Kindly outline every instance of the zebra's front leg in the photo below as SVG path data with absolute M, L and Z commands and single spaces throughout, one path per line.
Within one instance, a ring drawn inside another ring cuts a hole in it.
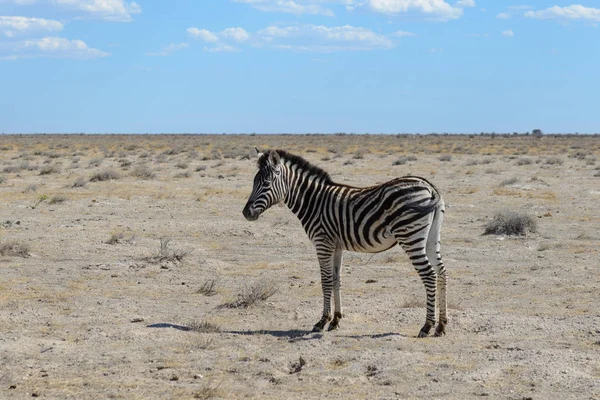
M 325 326 L 331 319 L 331 297 L 333 286 L 333 251 L 317 248 L 317 254 L 319 261 L 321 276 L 321 280 L 323 296 L 323 310 L 321 319 L 313 326 L 313 332 L 322 332 Z
M 334 306 L 334 314 L 333 319 L 329 325 L 328 330 L 331 331 L 337 329 L 339 326 L 340 321 L 343 315 L 342 313 L 341 296 L 341 274 L 342 254 L 342 250 L 338 249 L 334 252 L 333 261 L 333 284 Z

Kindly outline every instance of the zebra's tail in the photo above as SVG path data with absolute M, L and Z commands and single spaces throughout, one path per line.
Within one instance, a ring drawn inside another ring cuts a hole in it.
M 441 208 L 444 209 L 444 202 L 441 196 L 436 187 L 430 184 L 431 188 L 431 197 L 428 202 L 419 204 L 411 204 L 406 206 L 406 210 L 414 212 L 420 216 L 424 216 L 436 211 Z

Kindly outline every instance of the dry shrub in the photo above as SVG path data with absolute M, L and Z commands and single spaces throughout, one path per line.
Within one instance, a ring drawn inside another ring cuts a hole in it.
M 504 180 L 498 185 L 502 187 L 507 186 L 508 186 L 512 185 L 518 182 L 518 178 L 516 177 L 512 177 Z
M 273 281 L 260 281 L 246 288 L 242 293 L 238 294 L 238 298 L 234 301 L 223 305 L 228 308 L 248 308 L 256 304 L 266 300 L 278 292 L 278 288 Z
M 216 288 L 217 282 L 214 278 L 209 280 L 205 281 L 198 290 L 197 293 L 200 294 L 207 296 L 212 296 L 216 294 L 217 293 Z
M 49 199 L 49 204 L 59 204 L 64 203 L 67 199 L 65 196 L 61 195 L 55 195 Z
M 147 179 L 147 180 L 155 178 L 156 174 L 146 165 L 142 164 L 143 165 L 138 165 L 132 170 L 131 175 L 141 179 Z
M 87 181 L 82 177 L 78 177 L 75 181 L 71 186 L 71 188 L 83 188 L 87 186 Z
M 97 182 L 115 180 L 119 180 L 120 176 L 117 172 L 111 169 L 107 169 L 100 172 L 95 173 L 89 178 L 90 182 Z
M 30 247 L 28 244 L 24 243 L 14 240 L 9 241 L 0 243 L 0 255 L 4 256 L 21 257 L 25 258 L 30 256 Z
M 60 168 L 56 165 L 51 165 L 47 166 L 46 166 L 41 169 L 40 170 L 39 175 L 47 175 L 56 173 L 60 173 Z
M 182 262 L 185 257 L 190 253 L 188 250 L 178 249 L 173 249 L 170 244 L 171 240 L 170 238 L 162 237 L 160 240 L 160 247 L 158 253 L 153 256 L 143 258 L 147 261 L 153 263 L 178 263 Z
M 194 321 L 188 325 L 188 326 L 192 332 L 193 331 L 201 333 L 217 333 L 221 330 L 219 326 L 213 323 L 206 321 L 197 322 L 199 321 Z
M 527 235 L 527 233 L 533 233 L 537 232 L 537 223 L 535 219 L 529 215 L 509 210 L 505 210 L 495 214 L 493 218 L 485 227 L 484 235 L 492 234 L 503 235 Z

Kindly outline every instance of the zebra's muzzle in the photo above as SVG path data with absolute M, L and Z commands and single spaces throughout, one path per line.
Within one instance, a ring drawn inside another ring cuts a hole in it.
M 248 203 L 243 210 L 243 214 L 245 218 L 249 221 L 253 221 L 257 220 L 260 214 L 260 212 L 252 207 L 251 207 Z

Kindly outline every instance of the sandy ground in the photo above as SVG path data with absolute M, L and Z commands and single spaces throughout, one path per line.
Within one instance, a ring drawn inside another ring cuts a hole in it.
M 63 399 L 236 398 L 276 399 L 295 398 L 409 399 L 413 398 L 600 399 L 600 283 L 599 262 L 600 222 L 600 138 L 578 136 L 559 138 L 452 136 L 215 136 L 0 136 L 0 248 L 6 252 L 0 258 L 0 399 L 17 399 L 35 397 Z M 336 181 L 363 187 L 409 173 L 423 176 L 437 184 L 447 203 L 442 250 L 449 275 L 449 323 L 445 338 L 415 338 L 424 320 L 425 289 L 400 248 L 375 255 L 344 253 L 342 293 L 345 315 L 339 330 L 322 334 L 309 333 L 320 314 L 322 304 L 318 268 L 313 249 L 295 216 L 284 207 L 274 207 L 255 222 L 247 222 L 240 213 L 250 192 L 256 161 L 247 157 L 254 146 L 286 148 L 325 168 Z M 528 213 L 538 222 L 538 232 L 520 238 L 481 234 L 493 215 L 505 209 Z M 240 295 L 259 285 L 277 290 L 274 295 L 247 308 L 235 307 Z M 89 182 L 98 173 L 119 175 L 116 180 Z M 214 294 L 205 292 L 214 283 Z

